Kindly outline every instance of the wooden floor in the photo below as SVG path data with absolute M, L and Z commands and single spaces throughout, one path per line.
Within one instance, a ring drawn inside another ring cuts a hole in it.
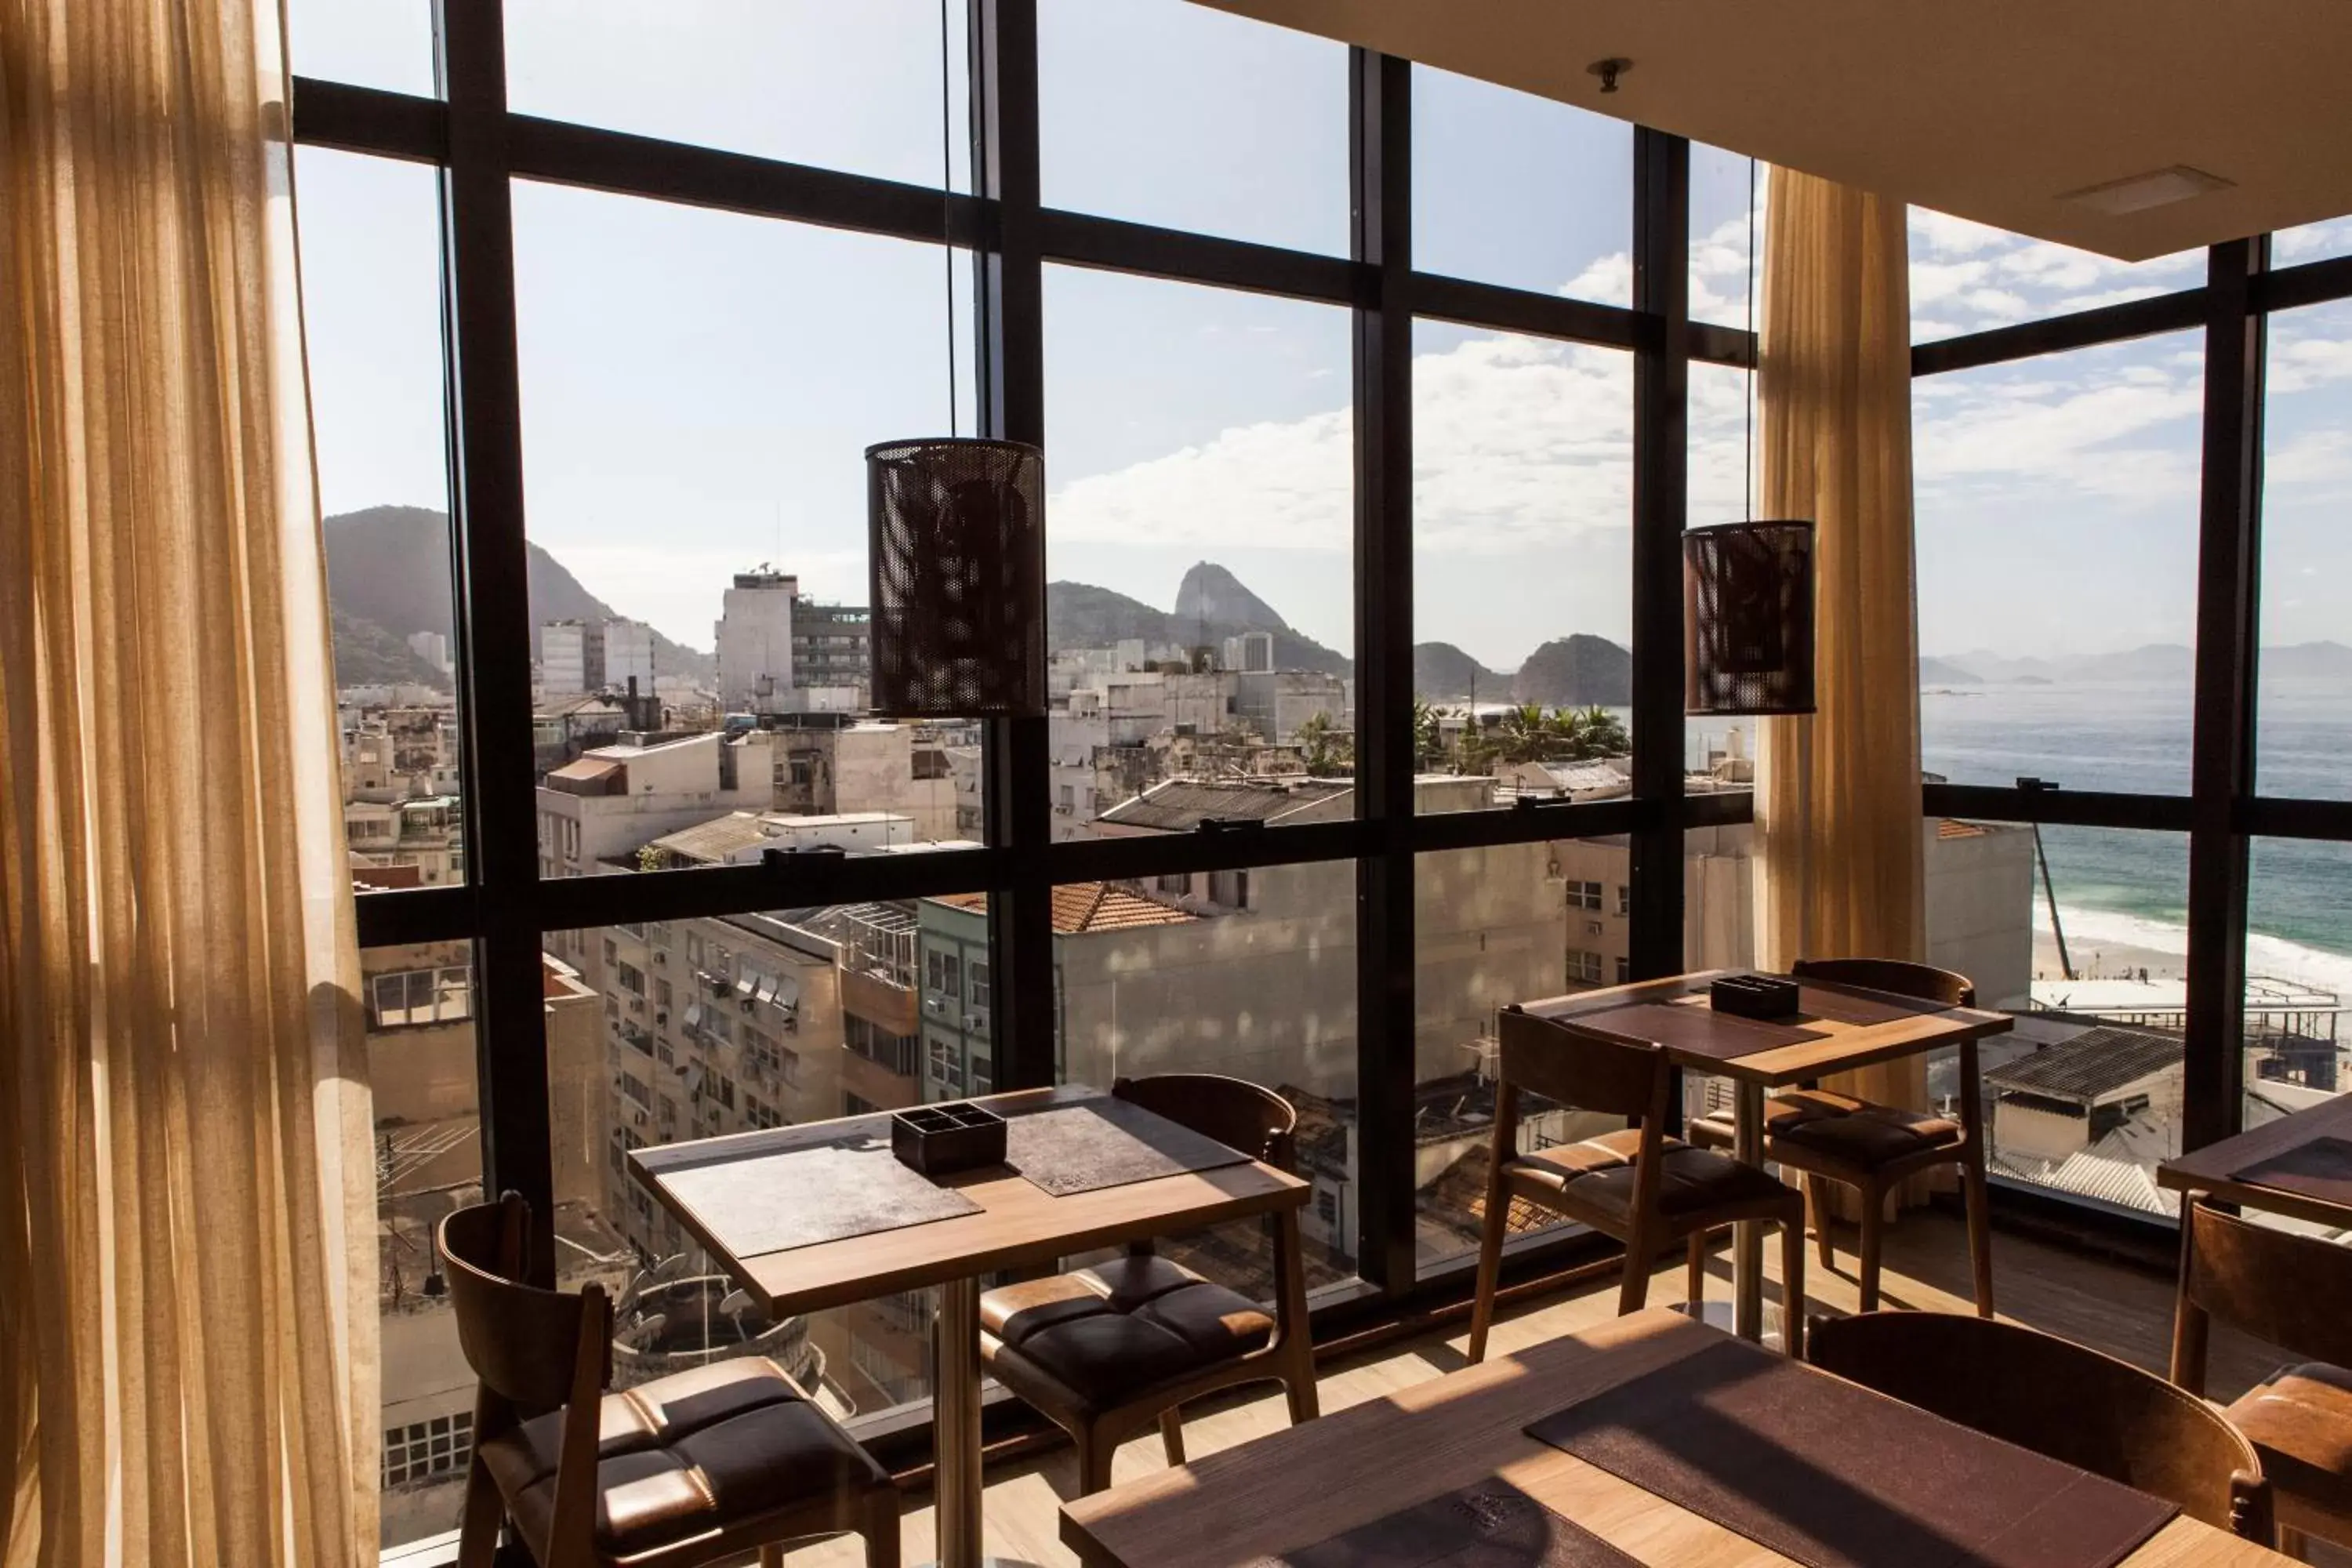
M 2021 1237 L 1995 1236 L 1996 1296 L 2002 1316 L 2091 1345 L 2162 1373 L 2168 1363 L 2174 1290 L 2169 1280 Z M 985 1537 L 990 1553 L 1054 1568 L 1076 1564 L 1058 1537 L 1058 1509 L 1076 1491 L 1075 1456 L 1066 1445 L 1042 1456 L 991 1465 L 985 1503 Z M 1913 1212 L 1890 1229 L 1882 1295 L 1885 1307 L 1970 1311 L 1967 1244 L 1959 1221 L 1939 1213 Z M 1465 1322 L 1449 1332 L 1325 1365 L 1320 1386 L 1327 1414 L 1465 1366 Z M 1522 1305 L 1498 1318 L 1489 1351 L 1500 1354 L 1613 1315 L 1620 1285 L 1612 1275 L 1564 1295 Z M 1287 1425 L 1278 1388 L 1269 1384 L 1190 1411 L 1185 1427 L 1188 1453 L 1195 1458 L 1251 1440 Z M 2209 1394 L 2229 1401 L 2286 1357 L 2218 1325 L 2213 1330 Z M 1856 1303 L 1849 1229 L 1843 1237 L 1836 1271 L 1826 1275 L 1808 1250 L 1807 1297 L 1817 1309 L 1851 1312 Z M 904 1521 L 903 1560 L 921 1563 L 935 1557 L 933 1515 L 927 1494 L 909 1494 Z M 1115 1461 L 1115 1485 L 1166 1468 L 1159 1436 L 1155 1433 L 1123 1446 Z M 790 1553 L 793 1568 L 845 1568 L 863 1561 L 858 1541 L 847 1536 Z M 1678 1258 L 1661 1265 L 1652 1282 L 1652 1304 L 1681 1300 L 1685 1276 Z M 1729 1299 L 1727 1247 L 1717 1247 L 1706 1290 L 1710 1301 Z M 2315 1546 L 2315 1562 L 2352 1568 L 2352 1556 Z M 1768 1265 L 1776 1282 L 1778 1247 L 1767 1241 Z

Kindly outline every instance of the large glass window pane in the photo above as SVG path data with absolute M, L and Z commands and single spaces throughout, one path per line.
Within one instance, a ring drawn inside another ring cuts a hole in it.
M 929 1014 L 947 994 L 924 984 L 928 946 L 922 906 L 905 900 L 554 931 L 544 939 L 550 963 L 578 972 L 587 996 L 577 1041 L 550 1034 L 558 1198 L 573 1184 L 598 1245 L 559 1250 L 560 1284 L 604 1283 L 615 1300 L 614 1385 L 621 1387 L 714 1360 L 757 1353 L 773 1357 L 841 1419 L 861 1418 L 928 1396 L 929 1291 L 900 1292 L 824 1312 L 772 1322 L 735 1293 L 732 1281 L 631 1172 L 625 1155 L 636 1148 L 902 1108 L 929 1098 L 924 1068 Z M 985 1090 L 984 1056 L 981 1074 L 958 1093 Z M 971 921 L 984 952 L 986 916 Z
M 1338 778 L 1352 773 L 1353 676 L 1352 418 L 1349 313 L 1338 308 L 1073 268 L 1046 268 L 1045 372 L 1048 418 L 1048 618 L 1056 834 L 1066 837 L 1151 784 L 1176 777 Z
M 2352 990 L 2352 916 L 2347 915 L 2343 889 L 2352 883 L 2352 844 L 2268 838 L 2254 840 L 2248 919 L 2244 1030 L 2247 1056 L 2244 1067 L 2242 1126 L 2252 1128 L 2352 1089 L 2352 1068 L 2340 1012 Z
M 1412 68 L 1412 165 L 1414 265 L 1418 270 L 1622 305 L 1631 305 L 1633 128 L 1628 122 L 1454 73 L 1417 65 Z
M 2273 264 L 2277 267 L 2288 267 L 2352 253 L 2352 217 L 2339 217 L 2277 231 L 2273 237 Z
M 2352 729 L 2344 696 L 2352 675 L 2352 648 L 2346 647 L 2339 585 L 2352 570 L 2352 544 L 2343 526 L 2345 502 L 2352 497 L 2352 302 L 2275 313 L 2269 321 L 2262 506 L 2263 563 L 2257 785 L 2267 795 L 2352 799 L 2352 780 L 2343 764 Z
M 1630 793 L 1632 356 L 1621 351 L 1418 322 L 1414 341 L 1415 682 L 1420 811 L 1437 812 L 1505 805 L 1520 797 L 1602 799 Z
M 1043 0 L 1038 8 L 1042 197 L 1046 205 L 1289 247 L 1344 256 L 1350 247 L 1347 49 L 1338 42 L 1223 13 L 1185 0 Z
M 380 1543 L 389 1548 L 456 1529 L 471 1449 L 475 1382 L 459 1347 L 433 1229 L 451 1209 L 480 1200 L 483 1176 L 472 1003 L 473 949 L 463 942 L 365 949 L 361 957 L 375 1128 L 383 1451 Z M 570 972 L 551 964 L 546 977 L 551 1040 L 562 1037 L 587 995 Z M 577 1236 L 577 1212 L 559 1216 L 559 1226 Z
M 440 309 L 440 232 L 436 175 L 426 167 L 307 147 L 298 152 L 303 304 L 341 738 L 347 838 L 356 885 L 364 890 L 445 885 L 465 880 Z
M 1630 848 L 1620 839 L 1543 841 L 1422 856 L 1415 869 L 1415 1186 L 1417 1262 L 1423 1271 L 1476 1251 L 1485 1221 L 1498 1054 L 1496 1016 L 1503 1006 L 1627 980 Z M 1625 1121 L 1523 1095 L 1517 1147 L 1523 1153 L 1620 1129 Z M 1508 1221 L 1514 1239 L 1559 1226 L 1557 1215 L 1517 1203 Z
M 937 0 L 704 0 L 693 5 L 649 5 L 628 0 L 506 0 L 509 101 L 516 111 L 936 187 L 951 166 L 955 188 L 968 188 L 969 130 L 966 5 L 959 0 L 943 9 Z
M 940 247 L 542 185 L 518 184 L 515 194 L 523 437 L 532 552 L 543 875 L 755 861 L 766 848 L 975 840 L 982 834 L 978 725 L 870 720 L 865 448 L 874 442 L 950 431 L 950 372 L 970 432 L 969 356 L 950 350 L 947 254 Z
M 432 0 L 289 0 L 287 46 L 292 71 L 302 76 L 425 96 L 436 93 Z
M 1076 884 L 1056 889 L 1054 912 L 1058 1068 L 1063 1082 L 1106 1088 L 1115 1079 L 1170 1071 L 1234 1075 L 1276 1090 L 1297 1110 L 1299 1172 L 1315 1188 L 1301 1221 L 1310 1289 L 1352 1275 L 1359 1218 L 1355 891 L 1354 864 L 1340 861 L 1192 875 L 1132 885 Z M 1205 1276 L 1264 1300 L 1273 1298 L 1271 1259 L 1263 1226 L 1250 1222 L 1221 1227 L 1161 1247 Z M 1108 820 L 1104 828 L 1130 834 L 1181 832 L 1202 816 L 1249 812 L 1261 790 L 1240 784 L 1169 786 L 1126 809 L 1153 826 Z M 926 930 L 949 923 L 953 911 L 925 910 Z M 1341 816 L 1353 808 L 1343 791 L 1324 805 Z
M 2116 1209 L 2169 1217 L 2178 1205 L 2154 1184 L 2156 1165 L 2181 1151 L 2187 948 L 2187 845 L 2182 836 L 2150 832 L 1930 819 L 1926 826 L 1928 961 L 1972 978 L 1981 1005 L 2013 1014 L 2015 1027 L 1979 1047 L 1991 1176 Z M 1934 1105 L 1949 1106 L 1959 1090 L 1956 1052 L 1931 1060 L 1928 1085 Z
M 1925 342 L 2202 286 L 2207 257 L 2200 248 L 2135 262 L 2126 262 L 1915 206 L 1909 208 L 1910 283 L 1913 342 Z
M 2079 789 L 2186 793 L 2189 778 L 2201 427 L 2202 344 L 2198 334 L 2181 333 L 1916 380 L 1913 384 L 1924 766 L 1955 783 L 2004 784 L 2031 774 Z
M 1704 143 L 1693 143 L 1690 150 L 1690 315 L 1694 321 L 1745 328 L 1756 320 L 1751 301 L 1760 289 L 1770 169 L 1756 160 Z

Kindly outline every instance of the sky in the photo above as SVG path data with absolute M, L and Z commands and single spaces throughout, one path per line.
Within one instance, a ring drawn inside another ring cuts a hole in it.
M 970 284 L 936 247 L 520 183 L 514 205 L 529 531 L 614 608 L 706 648 L 727 575 L 768 562 L 824 599 L 865 600 L 864 447 L 950 426 L 950 327 L 970 333 Z M 1223 563 L 1310 637 L 1351 653 L 1349 320 L 1337 308 L 1056 266 L 1045 278 L 1049 572 L 1168 607 L 1187 566 Z M 1921 380 L 1913 397 L 1922 648 L 2057 657 L 2191 639 L 2201 344 L 2193 332 Z M 1507 670 L 1549 637 L 1628 635 L 1632 364 L 1623 353 L 1424 323 L 1414 333 L 1416 632 Z M 1048 205 L 1338 255 L 1347 247 L 1346 57 L 1340 46 L 1170 0 L 1041 0 L 1042 182 Z M 508 0 L 510 98 L 515 109 L 932 185 L 969 185 L 960 137 L 941 149 L 940 10 L 910 0 Z M 298 173 L 321 495 L 330 513 L 389 502 L 446 507 L 434 178 L 428 170 L 306 149 Z M 1603 116 L 1415 67 L 1415 260 L 1422 269 L 1621 304 L 1630 300 L 1631 128 Z M 2340 637 L 2352 563 L 2352 304 L 2275 320 L 2266 468 L 2264 641 Z M 2194 285 L 2201 252 L 2128 266 L 1915 208 L 1910 227 L 1915 342 Z M 423 0 L 292 0 L 296 68 L 305 74 L 429 93 L 431 40 Z M 1741 325 L 1748 300 L 1750 164 L 1727 152 L 1693 150 L 1694 314 Z M 1692 367 L 1692 522 L 1743 516 L 1748 377 L 1705 364 Z M 2352 251 L 2352 219 L 2279 238 L 2279 263 Z M 955 426 L 971 430 L 970 353 L 957 346 Z M 950 72 L 952 123 L 965 122 L 961 71 Z

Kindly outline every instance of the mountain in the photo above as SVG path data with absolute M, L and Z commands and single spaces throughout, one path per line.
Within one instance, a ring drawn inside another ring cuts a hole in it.
M 1443 641 L 1417 644 L 1413 650 L 1413 688 L 1416 694 L 1433 702 L 1462 701 L 1476 697 L 1483 700 L 1500 700 L 1510 691 L 1512 677 L 1486 668 L 1456 646 Z
M 449 519 L 443 511 L 386 505 L 323 520 L 339 680 L 347 683 L 382 678 L 354 676 L 353 669 L 379 668 L 390 655 L 376 639 L 384 638 L 405 653 L 404 637 L 415 631 L 436 631 L 453 640 Z M 622 619 L 541 546 L 527 545 L 531 648 L 538 656 L 541 623 L 553 619 Z M 707 683 L 716 681 L 715 658 L 673 641 L 657 631 L 654 633 L 655 669 Z
M 1046 586 L 1048 650 L 1105 647 L 1120 640 L 1138 637 L 1152 647 L 1215 646 L 1244 632 L 1271 633 L 1276 668 L 1321 672 L 1345 678 L 1353 671 L 1349 658 L 1292 629 L 1284 618 L 1223 567 L 1203 562 L 1188 570 L 1180 585 L 1174 612 L 1164 612 L 1107 588 L 1073 582 L 1052 582 Z
M 1983 684 L 1982 678 L 1954 661 L 1931 656 L 1922 656 L 1919 661 L 1919 679 L 1923 687 L 1948 687 Z
M 1046 588 L 1046 612 L 1048 644 L 1053 649 L 1108 647 L 1125 639 L 1140 639 L 1150 645 L 1170 642 L 1167 613 L 1109 589 L 1074 582 L 1052 582 Z
M 1180 584 L 1171 617 L 1181 630 L 1183 626 L 1227 625 L 1242 630 L 1284 632 L 1292 629 L 1278 612 L 1245 586 L 1227 568 L 1202 561 L 1189 568 Z
M 1528 658 L 1512 682 L 1513 700 L 1555 707 L 1592 705 L 1625 706 L 1631 702 L 1631 663 L 1629 651 L 1606 639 L 1585 633 L 1545 643 Z
M 395 636 L 373 622 L 350 615 L 340 605 L 331 604 L 331 620 L 336 679 L 338 685 L 420 684 L 446 691 L 453 685 L 448 675 L 416 654 L 401 637 Z
M 2263 648 L 2260 655 L 2260 669 L 2263 679 L 2352 680 L 2352 648 L 2329 640 Z
M 2013 658 L 1980 648 L 1942 660 L 1971 671 L 1984 683 L 2030 683 L 2154 681 L 2189 680 L 2193 670 L 2193 653 L 2188 647 L 2177 644 L 2151 644 L 2126 650 L 2048 658 L 2033 657 Z M 1929 660 L 1922 658 L 1923 681 Z

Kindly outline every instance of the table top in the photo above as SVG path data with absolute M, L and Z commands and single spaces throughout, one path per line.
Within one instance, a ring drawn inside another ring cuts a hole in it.
M 1788 1558 L 1525 1434 L 1527 1424 L 1606 1389 L 1722 1342 L 1723 1334 L 1665 1309 L 1651 1309 L 1446 1375 L 1065 1506 L 1061 1537 L 1090 1568 L 1230 1568 L 1318 1543 L 1416 1503 L 1494 1477 L 1501 1479 L 1645 1563 L 1730 1568 L 1791 1568 Z M 2284 1568 L 2285 1557 L 2180 1515 L 2126 1558 L 2122 1568 Z
M 1721 1057 L 1664 1044 L 1675 1065 L 1699 1072 L 1775 1089 L 2006 1032 L 2013 1026 L 2007 1014 L 1953 1006 L 1918 1012 L 1880 1022 L 1856 1024 L 1819 1016 L 1804 1016 L 1801 1026 L 1821 1037 L 1763 1048 L 1742 1056 Z M 1594 1015 L 1647 1002 L 1686 1006 L 1697 1020 L 1725 1017 L 1730 1028 L 1748 1026 L 1751 1021 L 1714 1013 L 1706 1001 L 1708 982 L 1733 972 L 1717 969 L 1522 1004 L 1524 1014 L 1570 1031 L 1614 1041 L 1633 1039 L 1593 1019 Z M 1804 984 L 1867 1000 L 1931 1007 L 1916 1000 L 1808 979 Z
M 2238 1180 L 2231 1174 L 2323 1138 L 2352 1139 L 2352 1095 L 2344 1095 L 2162 1163 L 2157 1172 L 2160 1186 L 2176 1191 L 2210 1193 L 2215 1198 L 2333 1226 L 2352 1226 L 2352 1207 L 2275 1186 Z
M 633 1173 L 772 1317 L 804 1313 L 1001 1269 L 1051 1263 L 1067 1255 L 1306 1204 L 1310 1184 L 1255 1161 L 1057 1196 L 1003 1166 L 989 1166 L 939 1179 L 980 1206 L 976 1213 L 762 1254 L 740 1255 L 667 1190 L 664 1178 L 674 1173 L 763 1157 L 829 1123 L 808 1123 L 634 1150 L 627 1158 Z M 1100 1091 L 1074 1088 L 1007 1092 L 973 1101 L 1006 1115 L 1091 1097 Z M 779 1191 L 775 1201 L 789 1204 L 794 1194 Z

